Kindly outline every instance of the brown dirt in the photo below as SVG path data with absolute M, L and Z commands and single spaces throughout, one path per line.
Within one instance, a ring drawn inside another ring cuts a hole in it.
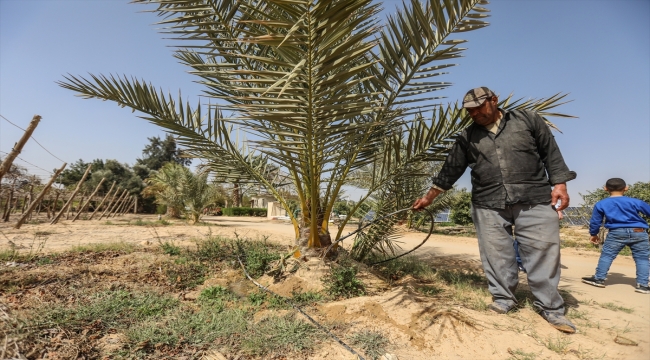
M 598 258 L 598 252 L 565 248 L 562 252 L 563 273 L 560 286 L 572 309 L 583 318 L 574 319 L 580 333 L 565 336 L 552 328 L 529 307 L 508 315 L 499 315 L 484 311 L 473 310 L 439 296 L 427 297 L 412 290 L 416 279 L 405 278 L 391 285 L 369 272 L 362 272 L 361 277 L 373 290 L 366 296 L 322 304 L 310 310 L 318 321 L 328 325 L 343 340 L 353 333 L 363 330 L 378 330 L 391 340 L 388 351 L 401 359 L 518 359 L 522 351 L 538 359 L 648 359 L 650 352 L 650 296 L 633 292 L 635 268 L 630 256 L 621 256 L 613 263 L 606 289 L 595 288 L 581 283 L 580 277 L 592 274 Z M 225 269 L 191 292 L 179 292 L 156 271 L 161 255 L 145 250 L 155 248 L 159 241 L 171 241 L 180 246 L 193 246 L 193 241 L 209 234 L 255 238 L 267 237 L 272 242 L 287 245 L 293 245 L 293 227 L 287 224 L 253 218 L 208 217 L 204 220 L 211 226 L 189 226 L 177 221 L 173 225 L 156 227 L 126 225 L 137 218 L 154 222 L 154 217 L 128 215 L 110 220 L 113 225 L 107 225 L 105 221 L 65 221 L 53 226 L 46 224 L 26 224 L 19 230 L 12 229 L 10 224 L 0 224 L 0 251 L 5 250 L 12 244 L 23 251 L 61 252 L 73 246 L 121 241 L 140 245 L 144 251 L 126 255 L 103 253 L 100 260 L 96 254 L 83 253 L 64 266 L 42 266 L 25 272 L 0 284 L 0 299 L 13 312 L 34 305 L 34 301 L 43 303 L 60 295 L 58 285 L 82 287 L 101 277 L 105 288 L 122 284 L 138 284 L 145 276 L 149 284 L 163 286 L 187 300 L 195 298 L 204 286 L 222 285 L 243 292 L 253 291 L 249 283 L 242 283 L 232 270 Z M 480 269 L 476 239 L 435 235 L 426 245 L 415 253 L 435 268 L 460 269 Z M 279 282 L 265 276 L 260 281 L 282 295 L 323 288 L 319 280 L 326 271 L 325 264 L 311 260 L 294 275 Z M 333 341 L 325 341 L 309 359 L 351 359 L 351 354 Z M 122 341 L 119 334 L 110 334 L 98 339 L 99 351 L 109 349 Z M 18 282 L 33 284 L 18 295 L 3 297 L 3 290 Z M 421 241 L 421 234 L 408 234 L 404 240 L 404 249 Z M 572 228 L 570 233 L 563 229 L 563 235 L 583 241 L 583 230 Z M 569 343 L 562 351 L 555 352 L 549 349 L 548 344 Z M 68 354 L 73 355 L 74 349 L 61 334 L 61 349 L 70 348 Z M 612 310 L 608 303 L 633 309 L 632 313 Z M 631 340 L 639 346 L 622 345 L 626 339 Z M 267 315 L 259 313 L 258 320 Z M 520 279 L 525 285 L 525 275 Z

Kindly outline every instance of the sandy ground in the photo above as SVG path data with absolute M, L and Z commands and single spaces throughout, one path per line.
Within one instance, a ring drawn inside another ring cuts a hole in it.
M 515 350 L 534 353 L 537 359 L 587 359 L 594 358 L 617 359 L 650 359 L 650 295 L 634 293 L 635 265 L 630 256 L 620 256 L 614 261 L 604 290 L 581 283 L 580 278 L 593 274 L 598 258 L 598 253 L 571 249 L 562 249 L 562 274 L 560 288 L 569 292 L 574 309 L 589 314 L 589 327 L 585 322 L 577 321 L 580 333 L 566 337 L 571 344 L 562 354 L 550 351 L 542 342 L 564 338 L 532 311 L 525 309 L 508 316 L 477 312 L 452 306 L 443 311 L 428 299 L 415 295 L 405 287 L 396 287 L 382 293 L 323 305 L 320 310 L 329 319 L 355 323 L 359 326 L 380 329 L 389 334 L 393 345 L 391 351 L 403 359 L 424 359 L 433 357 L 447 359 L 496 359 L 517 358 Z M 99 221 L 63 221 L 57 225 L 41 224 L 26 224 L 19 231 L 12 228 L 13 223 L 0 223 L 0 252 L 12 245 L 24 251 L 56 252 L 82 245 L 124 241 L 146 246 L 156 246 L 159 241 L 172 241 L 178 245 L 191 245 L 193 240 L 202 238 L 208 234 L 254 238 L 267 237 L 271 241 L 289 245 L 293 244 L 293 227 L 287 223 L 256 218 L 204 217 L 205 226 L 189 226 L 177 221 L 169 226 L 143 226 L 127 225 L 137 220 L 156 221 L 154 216 L 126 216 Z M 432 262 L 434 267 L 464 267 L 481 268 L 476 239 L 463 237 L 434 236 L 414 254 Z M 350 359 L 344 349 L 333 343 L 324 347 L 313 358 Z M 404 238 L 404 248 L 408 249 L 421 241 L 423 235 L 413 234 Z M 617 335 L 636 341 L 639 346 L 626 346 L 613 342 Z M 632 313 L 610 310 L 601 305 L 609 303 L 633 309 Z M 473 326 L 469 326 L 464 317 L 472 319 Z

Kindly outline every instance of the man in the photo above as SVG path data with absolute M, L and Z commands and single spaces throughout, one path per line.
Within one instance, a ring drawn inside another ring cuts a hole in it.
M 514 247 L 513 227 L 523 265 L 527 270 L 527 276 L 530 289 L 537 299 L 534 304 L 542 316 L 555 328 L 566 333 L 575 333 L 576 328 L 564 315 L 564 302 L 558 291 L 560 276 L 559 214 L 570 204 L 565 182 L 575 179 L 576 174 L 568 169 L 548 126 L 538 114 L 523 110 L 505 111 L 498 108 L 498 98 L 489 88 L 481 87 L 468 91 L 463 100 L 463 106 L 474 121 L 457 139 L 438 175 L 433 180 L 433 186 L 426 195 L 413 204 L 414 210 L 426 208 L 440 193 L 450 189 L 467 168 L 471 167 L 472 189 L 472 215 L 477 231 L 481 259 L 493 300 L 488 308 L 503 315 L 516 308 L 517 303 L 514 292 L 518 284 L 518 269 Z M 560 204 L 556 213 L 555 206 L 559 200 Z

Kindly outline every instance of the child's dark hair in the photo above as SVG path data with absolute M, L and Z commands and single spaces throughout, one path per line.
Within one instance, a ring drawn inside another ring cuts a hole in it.
M 625 189 L 626 185 L 625 181 L 623 179 L 617 178 L 612 178 L 606 181 L 605 187 L 610 191 L 621 191 Z

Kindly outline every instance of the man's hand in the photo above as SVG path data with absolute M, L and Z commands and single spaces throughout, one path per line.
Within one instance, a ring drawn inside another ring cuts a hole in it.
M 590 241 L 592 243 L 595 245 L 596 245 L 600 244 L 600 240 L 598 236 L 599 235 L 593 235 L 595 236 L 591 236 Z
M 442 191 L 435 188 L 431 188 L 423 197 L 415 201 L 413 205 L 412 204 L 412 209 L 417 211 L 425 208 L 433 202 L 433 201 Z
M 561 211 L 565 209 L 569 206 L 570 199 L 566 187 L 566 183 L 559 183 L 554 185 L 551 194 L 552 199 L 551 204 L 555 208 L 558 213 L 559 218 L 562 219 L 562 215 Z M 555 207 L 559 199 L 561 203 L 559 207 Z

